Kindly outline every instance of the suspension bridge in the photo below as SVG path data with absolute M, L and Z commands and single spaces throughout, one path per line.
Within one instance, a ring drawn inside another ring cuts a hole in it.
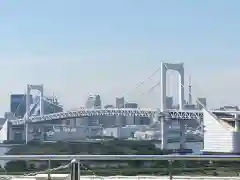
M 23 118 L 20 119 L 16 118 L 8 119 L 1 131 L 7 130 L 7 123 L 16 126 L 21 125 L 25 125 L 26 133 L 28 130 L 28 124 L 32 124 L 42 122 L 61 121 L 67 119 L 71 119 L 83 117 L 100 116 L 129 116 L 150 117 L 153 119 L 153 123 L 149 125 L 150 127 L 157 123 L 161 122 L 162 144 L 163 150 L 167 141 L 166 136 L 167 131 L 166 122 L 173 120 L 178 120 L 182 131 L 186 131 L 186 125 L 185 121 L 188 120 L 196 121 L 198 123 L 198 127 L 194 130 L 192 129 L 187 131 L 192 133 L 199 134 L 203 137 L 203 126 L 202 122 L 204 118 L 204 114 L 203 110 L 199 110 L 195 109 L 194 110 L 186 109 L 184 107 L 184 65 L 183 63 L 175 64 L 166 63 L 162 62 L 161 67 L 150 76 L 146 79 L 149 80 L 160 71 L 160 82 L 151 89 L 155 88 L 156 86 L 160 86 L 161 90 L 160 107 L 159 109 L 139 108 L 114 108 L 94 109 L 90 109 L 80 108 L 77 110 L 66 111 L 49 114 L 44 114 L 44 102 L 48 102 L 48 99 L 44 97 L 44 93 L 43 85 L 27 85 L 26 108 L 26 113 Z M 178 95 L 179 109 L 167 109 L 166 103 L 167 95 L 167 74 L 168 70 L 172 70 L 178 72 L 179 79 L 180 83 L 178 85 Z M 224 115 L 221 117 L 226 119 L 240 113 L 240 111 L 229 111 L 211 110 L 207 110 L 201 102 L 197 102 L 202 106 L 204 110 L 208 112 L 214 116 L 218 114 Z M 40 96 L 38 101 L 33 104 L 30 103 L 30 96 L 32 90 L 36 90 L 40 92 Z M 182 135 L 181 143 L 185 141 L 185 135 Z M 140 87 L 144 82 L 143 80 L 136 88 Z M 192 94 L 190 91 L 189 94 L 192 98 Z M 26 137 L 27 140 L 27 134 Z
M 26 113 L 24 117 L 20 119 L 9 120 L 12 124 L 16 125 L 20 125 L 26 123 L 32 123 L 44 121 L 59 120 L 75 118 L 81 117 L 98 116 L 135 116 L 146 117 L 167 116 L 171 119 L 180 119 L 184 120 L 196 119 L 200 120 L 203 119 L 203 114 L 202 110 L 194 110 L 184 109 L 184 67 L 183 63 L 178 64 L 162 63 L 160 68 L 151 75 L 148 79 L 149 79 L 158 72 L 161 71 L 161 78 L 160 83 L 156 84 L 161 87 L 161 94 L 160 109 L 138 108 L 114 108 L 92 109 L 80 108 L 77 110 L 72 110 L 68 111 L 49 114 L 44 114 L 44 101 L 49 101 L 47 102 L 52 103 L 45 98 L 43 94 L 43 85 L 27 85 Z M 179 75 L 180 83 L 178 88 L 179 94 L 179 109 L 166 109 L 166 101 L 167 71 L 170 70 L 178 71 Z M 40 96 L 39 100 L 35 103 L 31 105 L 29 98 L 32 90 L 36 90 L 40 92 Z M 239 113 L 239 111 L 212 110 L 208 110 L 214 113 Z M 145 82 L 141 82 L 137 87 L 141 86 Z M 204 105 L 199 102 L 200 103 L 204 108 Z

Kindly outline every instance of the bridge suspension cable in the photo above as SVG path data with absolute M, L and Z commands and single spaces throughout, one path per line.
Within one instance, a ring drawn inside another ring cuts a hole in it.
M 152 79 L 160 70 L 160 68 L 159 68 L 155 71 L 153 72 L 155 73 L 153 73 L 147 78 L 136 85 L 133 89 L 134 90 L 128 91 L 130 92 L 125 93 L 123 97 L 125 97 L 132 93 L 137 89 L 147 82 L 148 81 Z

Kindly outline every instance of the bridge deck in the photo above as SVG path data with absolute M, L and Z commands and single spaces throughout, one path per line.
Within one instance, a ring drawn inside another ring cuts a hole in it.
M 44 121 L 59 120 L 75 118 L 81 117 L 100 116 L 134 116 L 147 117 L 164 116 L 169 115 L 171 119 L 172 118 L 183 119 L 203 119 L 203 112 L 200 110 L 175 110 L 173 109 L 162 112 L 155 110 L 143 108 L 134 108 L 136 109 L 129 108 L 115 109 L 117 108 L 113 109 L 81 109 L 79 110 L 62 112 L 40 116 L 33 116 L 28 118 L 29 123 L 30 122 L 39 122 Z M 226 111 L 214 110 L 213 113 L 232 114 L 240 114 L 240 111 Z M 24 124 L 25 120 L 26 119 L 18 119 L 16 120 L 11 120 L 11 122 L 15 125 Z

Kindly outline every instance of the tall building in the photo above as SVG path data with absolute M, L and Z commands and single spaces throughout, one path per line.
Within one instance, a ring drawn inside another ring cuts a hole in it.
M 125 103 L 124 98 L 125 97 L 120 97 L 122 98 L 116 98 L 116 108 L 124 108 Z
M 114 124 L 118 126 L 122 126 L 126 125 L 126 117 L 124 116 L 116 116 L 116 124 Z M 125 102 L 124 97 L 118 98 L 117 96 L 116 101 L 116 108 L 124 108 Z
M 173 97 L 166 97 L 166 109 L 172 109 L 173 107 Z
M 88 109 L 101 109 L 101 100 L 100 95 L 90 95 L 87 100 L 85 107 Z
M 140 123 L 139 120 L 140 122 L 140 117 L 132 116 L 126 116 L 126 124 L 131 125 L 136 124 L 140 124 Z M 132 109 L 137 108 L 138 108 L 138 104 L 136 103 L 125 103 L 125 108 L 134 108 Z
M 197 103 L 197 109 L 202 109 L 203 108 L 203 106 L 206 107 L 207 106 L 207 99 L 206 98 L 198 98 L 197 102 L 196 103 Z M 201 105 L 201 104 L 203 104 Z M 204 105 L 202 106 L 202 105 Z
M 49 98 L 46 99 L 49 101 L 44 101 L 44 114 L 48 114 L 62 112 L 63 110 L 62 104 L 61 106 L 59 102 L 58 100 L 59 99 L 57 99 L 53 97 Z
M 12 94 L 10 97 L 10 112 L 14 114 L 15 116 L 19 118 L 23 118 L 26 112 L 26 99 L 27 95 L 25 94 Z M 31 95 L 30 97 L 30 103 L 34 102 L 33 101 L 33 99 Z

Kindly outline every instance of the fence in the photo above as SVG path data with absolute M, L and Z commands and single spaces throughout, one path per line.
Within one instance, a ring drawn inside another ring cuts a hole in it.
M 199 162 L 208 162 L 208 167 L 214 162 L 223 162 L 227 163 L 227 161 L 232 163 L 240 161 L 240 155 L 7 155 L 5 156 L 0 156 L 0 160 L 21 160 L 30 161 L 34 160 L 41 161 L 41 160 L 49 162 L 49 166 L 48 170 L 26 174 L 24 176 L 33 176 L 44 173 L 48 174 L 48 179 L 51 179 L 51 174 L 52 172 L 68 168 L 70 169 L 70 174 L 71 180 L 80 180 L 81 176 L 81 162 L 86 161 L 108 161 L 106 162 L 113 161 L 152 161 L 164 161 L 168 162 L 167 173 L 168 171 L 168 179 L 173 179 L 173 163 L 181 161 L 188 162 L 186 161 Z M 67 161 L 70 163 L 51 169 L 51 161 L 55 160 L 62 161 Z M 95 175 L 93 171 L 91 173 Z M 182 179 L 179 176 L 178 179 Z M 235 175 L 238 176 L 238 173 Z M 219 179 L 219 177 L 215 177 Z M 237 177 L 233 178 L 236 179 Z

